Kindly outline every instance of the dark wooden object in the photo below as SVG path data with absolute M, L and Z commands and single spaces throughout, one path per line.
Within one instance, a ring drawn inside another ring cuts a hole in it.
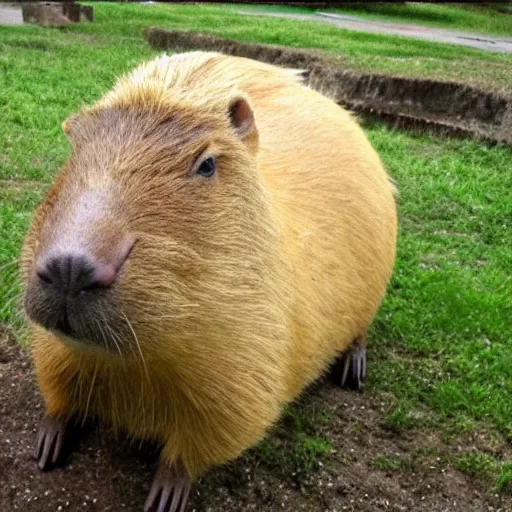
M 23 20 L 26 23 L 31 23 L 38 24 L 42 26 L 53 27 L 60 27 L 65 26 L 71 23 L 79 23 L 84 17 L 88 22 L 93 22 L 93 7 L 89 6 L 83 6 L 73 0 L 68 1 L 56 2 L 43 2 L 23 4 L 22 8 Z

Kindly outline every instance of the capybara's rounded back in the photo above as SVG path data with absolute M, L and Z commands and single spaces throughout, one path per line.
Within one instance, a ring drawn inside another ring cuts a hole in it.
M 193 477 L 212 464 L 224 463 L 255 443 L 279 416 L 282 407 L 325 371 L 330 362 L 368 329 L 384 294 L 394 264 L 396 237 L 395 191 L 374 150 L 352 116 L 333 102 L 300 83 L 299 73 L 250 60 L 210 53 L 197 52 L 152 60 L 121 79 L 105 97 L 69 120 L 63 125 L 72 145 L 72 155 L 36 213 L 25 245 L 22 264 L 37 374 L 49 415 L 96 415 L 109 424 L 137 436 L 157 438 L 166 444 L 162 455 L 168 464 L 180 460 Z

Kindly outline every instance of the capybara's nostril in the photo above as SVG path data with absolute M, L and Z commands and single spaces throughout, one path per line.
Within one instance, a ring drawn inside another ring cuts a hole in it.
M 114 265 L 101 263 L 92 256 L 88 254 L 66 253 L 56 254 L 43 257 L 37 266 L 36 273 L 39 279 L 45 286 L 50 287 L 54 290 L 66 295 L 76 295 L 83 291 L 109 287 L 114 283 L 117 273 L 117 269 Z
M 110 254 L 108 263 L 100 261 L 92 254 L 85 250 L 79 251 L 59 251 L 51 250 L 41 257 L 36 264 L 36 274 L 42 285 L 51 290 L 66 295 L 77 295 L 81 292 L 108 288 L 113 285 L 120 270 L 129 255 L 133 244 L 133 240 L 127 240 Z
M 49 267 L 44 266 L 36 269 L 36 273 L 39 279 L 45 283 L 48 284 L 52 284 L 54 279 L 53 275 L 52 277 L 52 272 L 49 271 Z

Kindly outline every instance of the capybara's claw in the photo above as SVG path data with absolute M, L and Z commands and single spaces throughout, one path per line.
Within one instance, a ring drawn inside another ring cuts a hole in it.
M 340 383 L 341 387 L 359 392 L 366 377 L 366 368 L 367 364 L 366 359 L 366 347 L 355 342 L 342 356 L 342 370 Z
M 40 470 L 45 470 L 49 469 L 57 464 L 61 455 L 66 435 L 67 426 L 67 422 L 51 416 L 46 416 L 43 420 L 38 433 L 34 453 L 34 457 L 37 461 Z
M 367 370 L 366 347 L 366 339 L 364 336 L 355 340 L 351 346 L 338 358 L 331 369 L 331 377 L 335 383 L 346 389 L 360 391 L 363 383 L 366 377 Z
M 155 476 L 144 508 L 144 512 L 184 512 L 187 503 L 191 485 L 190 478 L 184 467 L 181 464 L 177 463 L 170 466 L 161 464 Z

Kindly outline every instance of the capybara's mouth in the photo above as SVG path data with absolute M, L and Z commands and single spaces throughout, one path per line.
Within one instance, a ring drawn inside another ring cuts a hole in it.
M 59 333 L 61 333 L 68 337 L 72 337 L 75 336 L 76 338 L 76 333 L 74 333 L 69 322 L 67 315 L 64 315 L 63 318 L 56 323 L 55 330 Z
M 30 319 L 37 324 L 52 332 L 64 343 L 79 346 L 100 349 L 117 354 L 123 355 L 133 343 L 133 336 L 128 324 L 128 320 L 120 311 L 115 302 L 114 294 L 110 290 L 106 290 L 101 295 L 84 292 L 80 297 L 70 298 L 53 295 L 49 301 L 46 292 L 33 289 L 38 285 L 30 284 L 25 297 L 25 309 Z

